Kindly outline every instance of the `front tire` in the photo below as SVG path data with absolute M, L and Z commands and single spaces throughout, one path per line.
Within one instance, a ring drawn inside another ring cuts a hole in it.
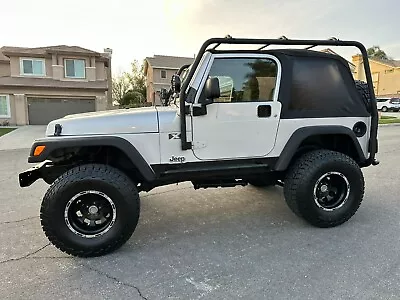
M 319 227 L 332 227 L 340 225 L 350 219 L 355 213 L 359 207 L 363 199 L 364 191 L 364 178 L 360 168 L 354 160 L 348 156 L 338 152 L 326 150 L 316 150 L 305 154 L 298 159 L 291 167 L 286 176 L 284 189 L 285 199 L 288 205 L 295 214 L 303 218 L 312 225 Z
M 76 167 L 61 175 L 50 187 L 44 197 L 41 208 L 40 217 L 43 230 L 50 242 L 62 251 L 74 256 L 87 257 L 104 255 L 113 251 L 122 246 L 133 234 L 139 219 L 140 203 L 139 195 L 135 185 L 126 174 L 110 166 L 97 164 L 89 164 Z
M 387 112 L 388 110 L 389 109 L 385 106 L 383 106 L 381 110 L 383 111 L 381 112 Z

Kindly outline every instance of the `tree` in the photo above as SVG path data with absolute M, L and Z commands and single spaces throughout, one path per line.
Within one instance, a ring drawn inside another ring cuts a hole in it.
M 376 58 L 384 60 L 388 60 L 389 58 L 386 53 L 382 50 L 381 51 L 380 47 L 375 45 L 367 49 L 367 53 L 369 58 Z
M 125 108 L 128 107 L 140 107 L 144 105 L 145 99 L 141 93 L 137 91 L 133 91 L 131 90 L 129 91 L 123 95 L 122 99 L 119 101 L 119 105 Z
M 136 59 L 135 61 L 131 63 L 131 71 L 130 73 L 126 73 L 127 78 L 131 84 L 132 88 L 132 90 L 138 92 L 142 94 L 145 99 L 146 97 L 146 79 L 144 73 L 144 64 L 143 62 L 140 66 L 139 63 Z
M 122 73 L 120 76 L 113 78 L 112 87 L 113 101 L 124 107 L 134 107 L 143 106 L 145 102 L 146 98 L 146 85 L 144 71 L 144 64 L 140 65 L 138 61 L 136 60 L 131 63 L 131 71 Z
M 112 95 L 113 103 L 115 103 L 120 104 L 125 94 L 129 92 L 131 89 L 131 84 L 124 72 L 122 75 L 113 78 L 112 81 Z

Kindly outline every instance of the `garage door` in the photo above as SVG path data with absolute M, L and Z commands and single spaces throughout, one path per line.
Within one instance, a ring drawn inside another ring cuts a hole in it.
M 34 125 L 47 125 L 50 121 L 61 118 L 67 115 L 88 112 L 95 111 L 95 99 L 73 99 L 41 98 L 28 98 L 28 108 L 29 124 Z

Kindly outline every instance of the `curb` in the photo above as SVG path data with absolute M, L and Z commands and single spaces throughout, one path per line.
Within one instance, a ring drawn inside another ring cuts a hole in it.
M 380 124 L 377 126 L 381 127 L 396 126 L 400 126 L 400 123 L 392 123 L 390 124 Z

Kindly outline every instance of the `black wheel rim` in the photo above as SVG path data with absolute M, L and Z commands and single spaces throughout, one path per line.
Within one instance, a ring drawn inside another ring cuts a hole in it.
M 337 209 L 341 207 L 345 204 L 348 199 L 350 191 L 350 187 L 349 183 L 347 179 L 342 173 L 336 172 L 328 172 L 319 178 L 316 183 L 314 187 L 314 200 L 317 206 L 327 211 L 331 211 Z
M 115 222 L 116 216 L 116 208 L 114 202 L 105 194 L 98 191 L 91 190 L 87 191 L 83 191 L 77 194 L 68 201 L 64 213 L 64 218 L 68 228 L 74 233 L 82 237 L 91 238 L 102 235 L 109 231 Z

